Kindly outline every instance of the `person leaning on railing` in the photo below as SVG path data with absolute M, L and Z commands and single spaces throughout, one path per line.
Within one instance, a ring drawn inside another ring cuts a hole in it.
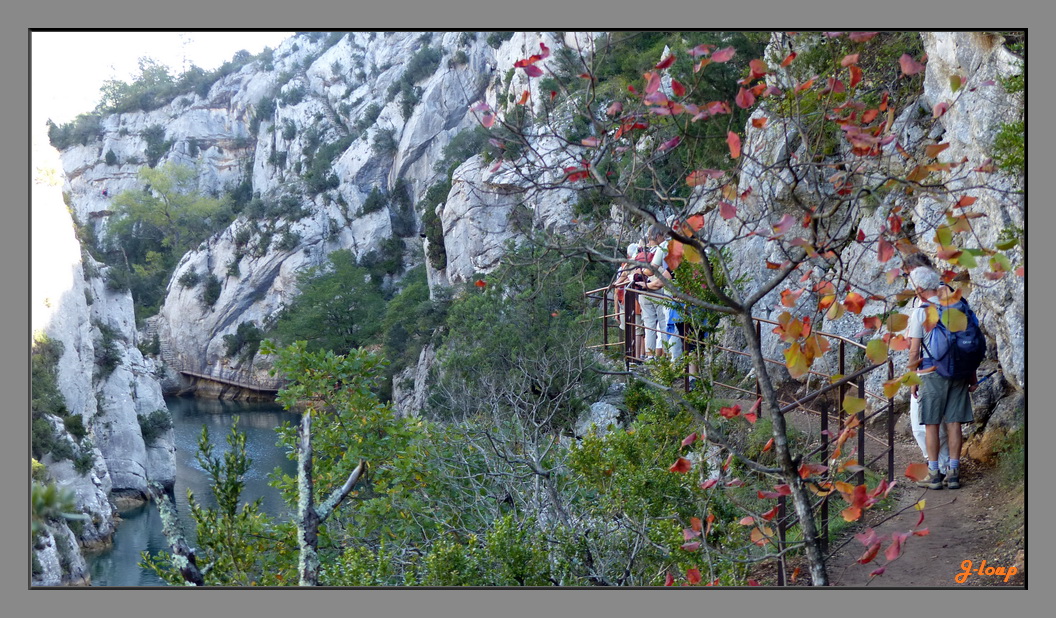
M 652 225 L 647 235 L 645 250 L 638 254 L 639 262 L 645 262 L 650 266 L 639 268 L 634 284 L 636 288 L 648 293 L 638 296 L 641 307 L 644 336 L 644 361 L 664 355 L 664 333 L 667 327 L 667 307 L 663 300 L 651 296 L 664 296 L 664 281 L 670 279 L 670 274 L 667 270 L 665 261 L 666 253 L 665 230 L 662 226 Z
M 639 243 L 631 243 L 627 248 L 626 258 L 630 261 L 622 263 L 615 279 L 611 284 L 615 289 L 616 312 L 619 317 L 619 323 L 621 330 L 626 327 L 625 318 L 625 289 L 631 283 L 633 274 L 636 270 L 636 266 L 632 263 L 639 251 Z

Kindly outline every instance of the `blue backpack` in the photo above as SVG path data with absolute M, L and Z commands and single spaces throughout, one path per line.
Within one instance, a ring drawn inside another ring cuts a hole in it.
M 966 300 L 962 299 L 956 303 L 947 307 L 935 305 L 939 312 L 940 320 L 925 339 L 927 343 L 924 347 L 928 352 L 939 375 L 949 379 L 960 380 L 972 377 L 985 357 L 986 351 L 985 337 L 980 329 L 978 320 Z M 967 316 L 968 324 L 966 328 L 958 332 L 951 332 L 944 323 L 945 311 L 956 308 Z

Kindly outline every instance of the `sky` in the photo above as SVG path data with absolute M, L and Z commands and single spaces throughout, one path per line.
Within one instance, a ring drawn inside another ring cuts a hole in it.
M 267 47 L 275 48 L 294 32 L 263 31 L 217 32 L 201 31 L 167 32 L 129 31 L 95 31 L 33 32 L 30 39 L 32 102 L 33 122 L 43 123 L 50 118 L 57 124 L 68 122 L 79 114 L 91 111 L 100 101 L 100 88 L 107 79 L 132 80 L 138 73 L 138 59 L 145 56 L 168 66 L 172 75 L 178 75 L 193 64 L 205 70 L 212 70 L 231 59 L 237 51 L 244 49 L 255 55 Z

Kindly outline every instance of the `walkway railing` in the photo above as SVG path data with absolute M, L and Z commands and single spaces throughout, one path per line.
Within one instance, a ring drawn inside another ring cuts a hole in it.
M 819 444 L 803 457 L 804 462 L 814 459 L 827 465 L 834 444 L 850 419 L 843 409 L 842 403 L 846 394 L 854 388 L 856 397 L 867 400 L 867 408 L 853 415 L 857 418 L 857 461 L 864 469 L 846 473 L 845 480 L 856 485 L 865 485 L 865 470 L 886 459 L 886 476 L 889 483 L 894 481 L 894 431 L 895 420 L 893 399 L 865 390 L 865 378 L 871 372 L 886 366 L 888 381 L 894 378 L 893 361 L 854 368 L 847 367 L 849 349 L 866 349 L 866 345 L 839 335 L 813 330 L 812 332 L 835 342 L 837 350 L 837 376 L 811 370 L 808 374 L 825 379 L 827 384 L 792 402 L 781 401 L 780 415 L 800 410 L 819 417 Z M 597 301 L 601 307 L 602 343 L 591 347 L 607 349 L 620 346 L 624 368 L 630 376 L 631 364 L 643 360 L 643 351 L 638 349 L 639 333 L 651 330 L 664 337 L 673 336 L 682 340 L 682 349 L 688 341 L 697 345 L 698 351 L 705 345 L 704 341 L 645 327 L 635 309 L 639 297 L 644 296 L 670 303 L 672 298 L 661 294 L 625 288 L 622 308 L 615 297 L 616 288 L 611 285 L 587 292 L 587 298 Z M 777 584 L 783 586 L 786 582 L 786 564 L 785 560 L 786 532 L 798 522 L 794 510 L 786 508 L 786 496 L 778 498 L 777 535 Z M 820 507 L 821 542 L 823 555 L 828 553 L 830 512 L 829 493 L 822 492 L 821 496 L 813 505 L 816 513 Z M 754 392 L 735 385 L 712 381 L 714 385 L 757 398 L 762 395 L 757 375 Z M 748 352 L 706 342 L 711 350 L 730 355 L 751 356 Z M 871 460 L 867 458 L 867 438 L 884 446 Z M 761 340 L 762 324 L 780 325 L 775 321 L 754 317 L 757 339 Z M 785 366 L 784 360 L 765 358 L 767 364 Z M 827 480 L 831 483 L 841 479 L 830 473 Z M 684 384 L 688 390 L 690 382 L 687 368 Z M 875 427 L 884 424 L 881 436 Z M 868 432 L 869 424 L 875 425 L 873 434 Z M 836 423 L 834 431 L 829 428 L 832 421 Z M 876 422 L 883 416 L 886 423 Z

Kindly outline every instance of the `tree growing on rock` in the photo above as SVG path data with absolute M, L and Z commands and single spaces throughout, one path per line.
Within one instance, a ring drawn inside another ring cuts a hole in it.
M 910 298 L 903 281 L 905 256 L 928 249 L 941 259 L 944 280 L 955 290 L 949 302 L 1024 274 L 1016 239 L 994 242 L 984 229 L 979 201 L 1018 200 L 990 161 L 959 156 L 942 134 L 943 117 L 974 93 L 1000 86 L 967 69 L 950 77 L 945 99 L 922 105 L 920 95 L 926 64 L 919 36 L 913 33 L 829 32 L 792 34 L 774 33 L 763 52 L 752 37 L 735 41 L 723 33 L 679 33 L 657 44 L 654 33 L 603 36 L 589 49 L 552 52 L 544 41 L 514 64 L 516 91 L 501 105 L 481 101 L 471 108 L 491 131 L 498 154 L 488 172 L 505 190 L 519 185 L 525 205 L 543 202 L 553 192 L 579 191 L 593 207 L 578 210 L 568 233 L 550 239 L 554 247 L 616 265 L 625 259 L 620 248 L 639 238 L 643 225 L 663 228 L 675 259 L 669 266 L 694 269 L 709 294 L 691 294 L 667 280 L 666 289 L 676 301 L 724 315 L 748 353 L 761 396 L 748 414 L 670 391 L 672 397 L 698 415 L 703 430 L 686 438 L 686 448 L 705 438 L 741 462 L 764 497 L 788 496 L 794 507 L 813 585 L 827 585 L 828 577 L 812 493 L 840 495 L 848 503 L 842 516 L 852 522 L 890 490 L 886 480 L 872 490 L 838 481 L 837 472 L 861 469 L 848 443 L 868 403 L 851 395 L 841 401 L 851 420 L 828 437 L 834 454 L 824 462 L 810 463 L 809 454 L 794 448 L 755 318 L 778 307 L 773 334 L 780 338 L 786 372 L 793 379 L 807 379 L 829 361 L 831 343 L 819 332 L 823 325 L 849 324 L 868 340 L 865 368 L 882 366 L 892 353 L 907 350 L 906 321 L 898 311 Z M 740 451 L 726 437 L 737 423 L 754 423 L 758 414 L 771 420 L 775 461 L 767 464 Z M 774 533 L 756 514 L 745 518 L 757 545 L 772 543 Z M 883 384 L 885 398 L 918 380 L 910 369 Z M 644 67 L 625 61 L 640 41 L 656 54 Z M 686 529 L 686 538 L 708 539 L 700 518 Z M 907 536 L 891 539 L 887 560 L 896 559 Z M 964 329 L 963 314 L 948 310 L 950 330 Z M 686 474 L 695 464 L 680 457 L 670 471 Z M 689 583 L 700 582 L 699 570 L 686 573 Z M 744 286 L 724 284 L 749 274 Z M 928 317 L 929 330 L 940 319 L 937 311 Z

